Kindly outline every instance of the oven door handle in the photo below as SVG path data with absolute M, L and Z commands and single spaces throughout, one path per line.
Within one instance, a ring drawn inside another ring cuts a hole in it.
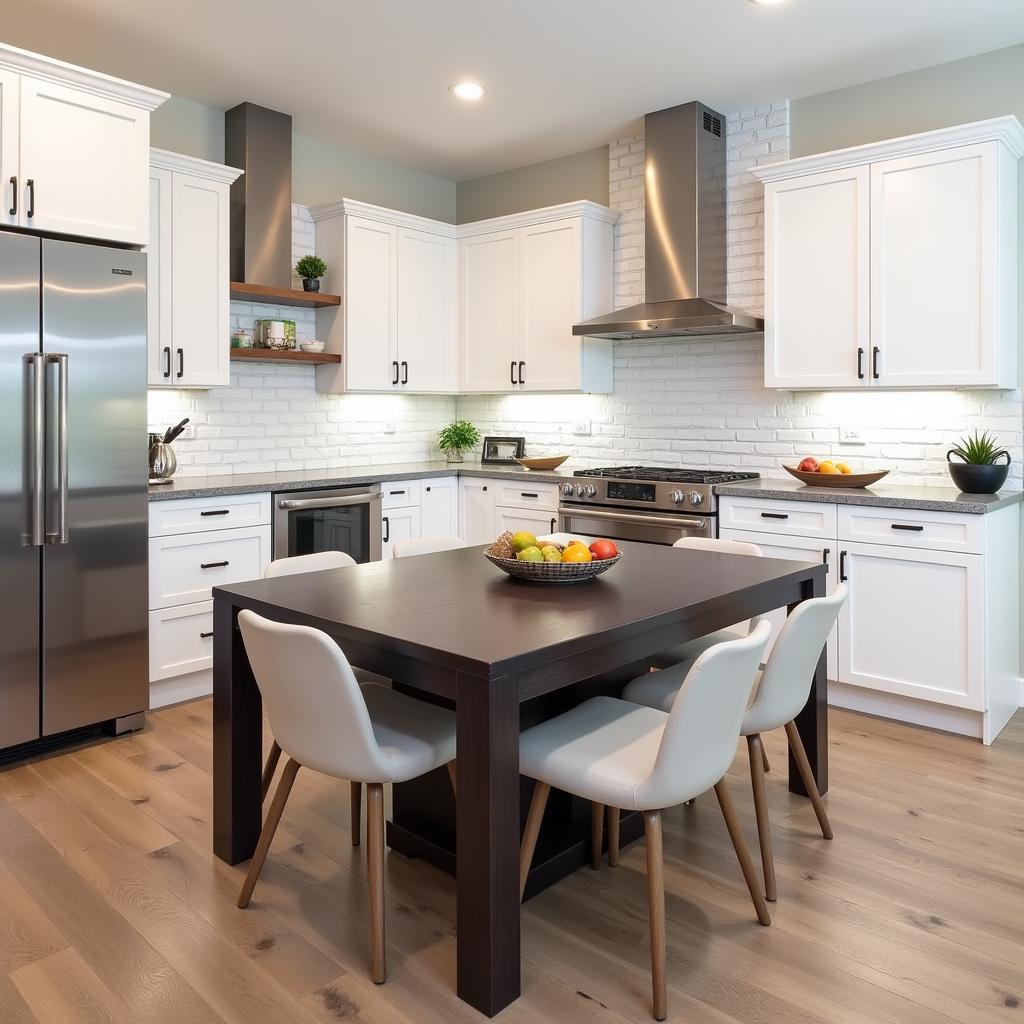
M 294 510 L 348 506 L 378 502 L 382 501 L 382 495 L 378 492 L 367 492 L 353 495 L 304 499 L 287 499 L 278 501 L 277 507 L 282 510 L 289 511 Z
M 664 526 L 680 528 L 692 527 L 703 528 L 707 523 L 706 519 L 655 516 L 642 514 L 638 515 L 633 515 L 617 512 L 611 512 L 588 508 L 577 507 L 559 506 L 558 510 L 559 514 L 569 517 L 575 516 L 590 518 L 602 519 L 626 524 L 648 526 Z

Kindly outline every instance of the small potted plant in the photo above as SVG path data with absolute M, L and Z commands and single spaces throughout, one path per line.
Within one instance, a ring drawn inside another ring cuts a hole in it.
M 973 436 L 962 438 L 959 443 L 947 452 L 948 468 L 954 483 L 962 492 L 976 494 L 994 494 L 1002 487 L 1006 479 L 1011 459 L 1008 451 L 987 431 L 979 435 L 976 430 Z M 950 456 L 957 455 L 961 461 L 954 462 Z M 997 461 L 1005 457 L 1005 462 Z
M 469 450 L 479 443 L 481 435 L 475 426 L 464 420 L 457 420 L 444 428 L 439 432 L 438 446 L 444 452 L 449 463 L 461 463 L 463 459 L 463 452 Z
M 305 255 L 298 260 L 295 267 L 296 274 L 302 279 L 303 289 L 307 292 L 320 292 L 320 279 L 327 274 L 327 265 L 323 259 L 314 255 Z

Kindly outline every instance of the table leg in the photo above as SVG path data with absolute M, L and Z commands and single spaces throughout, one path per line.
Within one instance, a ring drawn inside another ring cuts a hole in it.
M 225 599 L 214 598 L 213 725 L 213 816 L 214 853 L 229 864 L 244 862 L 252 856 L 261 830 L 262 814 L 261 776 L 262 732 L 262 702 L 237 625 L 238 608 Z
M 520 913 L 518 871 L 519 831 L 519 713 L 518 690 L 514 678 L 493 682 L 485 679 L 459 675 L 456 690 L 458 786 L 457 803 L 457 988 L 459 997 L 487 1016 L 494 1016 L 520 995 Z
M 795 720 L 820 793 L 824 794 L 828 787 L 828 714 L 827 691 L 827 660 L 824 648 L 815 669 L 809 696 L 807 702 Z M 824 570 L 820 570 L 813 579 L 802 584 L 801 601 L 814 597 L 825 596 Z M 795 758 L 789 753 L 789 788 L 791 792 L 804 796 L 808 795 L 801 779 Z M 798 606 L 798 602 L 789 606 L 790 613 Z

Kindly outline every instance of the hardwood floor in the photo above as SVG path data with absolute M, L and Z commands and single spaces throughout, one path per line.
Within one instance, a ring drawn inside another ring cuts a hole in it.
M 229 868 L 211 855 L 210 703 L 205 701 L 154 712 L 144 733 L 87 746 L 0 772 L 0 1019 L 4 1024 L 364 1022 L 368 1024 L 436 1024 L 483 1019 L 454 996 L 454 885 L 428 864 L 387 856 L 389 981 L 379 988 L 370 980 L 367 849 L 350 845 L 348 786 L 301 771 L 249 909 L 235 908 L 245 867 Z M 1022 1019 L 1024 989 L 1024 711 L 994 747 L 845 713 L 832 713 L 832 787 L 826 801 L 836 840 L 823 841 L 810 802 L 790 795 L 779 768 L 766 777 L 779 893 L 770 929 L 758 926 L 713 793 L 664 814 L 669 1020 L 714 1024 L 971 1024 Z M 650 962 L 643 843 L 624 848 L 618 868 L 582 870 L 523 908 L 523 997 L 499 1017 L 509 1024 L 650 1021 Z M 730 787 L 750 846 L 758 849 L 745 743 L 730 773 Z M 764 737 L 771 765 L 786 765 L 783 733 Z

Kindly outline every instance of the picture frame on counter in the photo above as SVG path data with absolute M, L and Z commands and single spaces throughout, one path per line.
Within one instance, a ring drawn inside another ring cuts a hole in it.
M 525 453 L 525 437 L 485 437 L 483 441 L 481 463 L 491 465 L 514 465 L 517 458 L 522 458 Z

